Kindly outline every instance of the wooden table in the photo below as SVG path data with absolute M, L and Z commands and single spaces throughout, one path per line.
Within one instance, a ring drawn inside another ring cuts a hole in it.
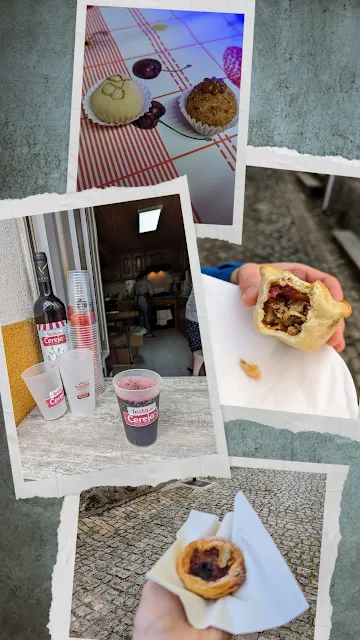
M 107 321 L 108 327 L 110 323 L 114 322 L 114 326 L 115 328 L 118 322 L 124 325 L 127 344 L 128 352 L 129 354 L 130 364 L 134 364 L 134 359 L 131 344 L 130 336 L 129 321 L 137 319 L 140 315 L 139 311 L 134 310 L 124 311 L 110 312 L 106 314 Z
M 156 463 L 167 460 L 215 454 L 217 452 L 206 378 L 180 377 L 162 378 L 158 440 L 153 446 L 144 448 L 136 447 L 130 444 L 125 436 L 119 409 L 111 379 L 105 380 L 105 392 L 97 397 L 97 405 L 95 413 L 85 418 L 74 417 L 69 411 L 58 420 L 49 422 L 44 420 L 36 407 L 19 426 L 17 431 L 24 478 L 28 480 L 47 478 L 62 475 L 78 474 L 121 466 L 131 466 L 139 464 Z

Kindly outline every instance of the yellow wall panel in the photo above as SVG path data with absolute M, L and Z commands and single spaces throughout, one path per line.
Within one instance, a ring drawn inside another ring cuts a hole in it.
M 34 319 L 26 319 L 19 322 L 7 325 L 1 327 L 12 400 L 16 426 L 18 426 L 22 421 L 35 406 L 35 403 L 33 399 L 21 377 L 21 373 L 29 367 L 42 361 L 43 360 Z

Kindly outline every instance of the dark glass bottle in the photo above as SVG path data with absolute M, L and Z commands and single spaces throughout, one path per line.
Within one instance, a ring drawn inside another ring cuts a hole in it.
M 68 350 L 68 344 L 66 332 L 66 327 L 67 319 L 65 306 L 61 300 L 54 295 L 52 287 L 46 254 L 43 252 L 38 252 L 33 254 L 35 269 L 40 295 L 34 305 L 34 316 L 43 356 L 44 361 L 51 361 L 55 360 L 59 354 Z

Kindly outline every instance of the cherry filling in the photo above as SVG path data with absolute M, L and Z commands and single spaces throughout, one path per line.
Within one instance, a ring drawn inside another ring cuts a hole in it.
M 268 298 L 264 305 L 264 315 L 263 324 L 275 330 L 282 331 L 292 336 L 298 335 L 302 329 L 302 325 L 306 322 L 308 313 L 311 306 L 309 296 L 303 293 L 298 291 L 290 285 L 273 284 L 270 288 L 268 294 Z
M 295 288 L 290 285 L 272 285 L 269 290 L 268 295 L 268 299 L 273 298 L 280 296 L 290 298 L 292 298 L 298 293 Z
M 228 570 L 227 566 L 223 567 L 223 568 L 219 566 L 219 552 L 217 548 L 213 548 L 203 551 L 195 550 L 191 559 L 189 573 L 206 581 L 215 581 L 223 577 L 227 574 Z

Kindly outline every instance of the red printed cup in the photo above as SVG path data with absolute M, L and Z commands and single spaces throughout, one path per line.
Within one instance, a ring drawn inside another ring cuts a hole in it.
M 155 371 L 138 369 L 139 370 L 128 370 L 120 372 L 113 378 L 113 383 L 122 418 L 124 428 L 126 436 L 129 442 L 137 446 L 149 446 L 155 443 L 157 439 L 161 377 Z
M 96 318 L 94 310 L 84 311 L 78 311 L 72 307 L 68 306 L 68 322 L 71 327 L 90 327 L 96 323 Z
M 53 420 L 61 417 L 66 412 L 67 408 L 63 386 L 60 375 L 59 367 L 56 361 L 50 361 L 37 364 L 25 370 L 21 376 L 45 420 Z

